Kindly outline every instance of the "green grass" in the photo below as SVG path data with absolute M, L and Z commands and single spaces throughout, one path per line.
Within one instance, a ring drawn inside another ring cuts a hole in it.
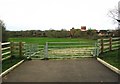
M 47 38 L 39 37 L 40 38 L 34 37 L 30 37 L 26 38 L 9 38 L 9 41 L 14 42 L 20 42 L 33 43 L 38 43 L 42 45 L 43 45 L 47 42 L 87 42 L 92 43 L 96 41 L 96 40 L 87 39 L 75 38 L 49 38 L 45 37 Z
M 10 59 L 12 58 L 7 59 L 3 61 L 2 62 L 2 72 L 3 72 L 11 67 L 22 60 L 22 58 L 17 58 L 13 57 L 15 58 Z
M 113 50 L 115 51 L 111 51 L 101 54 L 99 57 L 101 58 L 105 61 L 118 68 L 119 70 L 120 68 L 120 50 Z

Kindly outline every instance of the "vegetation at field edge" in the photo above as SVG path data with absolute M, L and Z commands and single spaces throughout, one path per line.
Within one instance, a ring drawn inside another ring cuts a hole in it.
M 100 55 L 99 57 L 101 58 L 105 61 L 118 68 L 119 70 L 120 68 L 120 50 L 116 50 L 112 51 L 106 52 Z
M 2 72 L 3 72 L 8 69 L 22 60 L 24 58 L 15 57 L 7 59 L 2 62 Z

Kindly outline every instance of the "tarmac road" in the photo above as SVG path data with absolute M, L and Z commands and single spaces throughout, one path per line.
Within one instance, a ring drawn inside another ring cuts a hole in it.
M 3 78 L 3 82 L 117 82 L 118 80 L 118 74 L 115 73 L 100 63 L 94 58 L 81 58 L 77 59 L 73 59 L 55 60 L 35 60 L 27 61 L 22 64 L 18 67 L 12 71 L 7 75 L 4 77 Z

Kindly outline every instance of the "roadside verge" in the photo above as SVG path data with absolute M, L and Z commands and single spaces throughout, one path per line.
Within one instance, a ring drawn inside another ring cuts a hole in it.
M 120 70 L 117 68 L 108 63 L 103 60 L 99 58 L 97 58 L 98 61 L 113 71 L 120 75 Z
M 11 71 L 24 62 L 24 60 L 21 60 L 21 61 L 11 67 L 0 74 L 0 77 L 2 77 L 9 73 Z

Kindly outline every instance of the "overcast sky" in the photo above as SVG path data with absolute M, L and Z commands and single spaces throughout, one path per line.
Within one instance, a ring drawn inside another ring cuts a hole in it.
M 52 28 L 53 29 L 57 30 L 64 29 L 70 30 L 72 27 L 79 28 L 82 26 L 86 26 L 88 30 L 88 28 L 99 29 L 116 29 L 114 28 L 118 26 L 114 24 L 113 24 L 112 20 L 107 14 L 109 10 L 114 8 L 116 5 L 116 8 L 119 0 L 0 0 L 0 19 L 2 19 L 6 25 L 7 30 L 32 30 L 30 29 L 39 30 L 47 30 Z

